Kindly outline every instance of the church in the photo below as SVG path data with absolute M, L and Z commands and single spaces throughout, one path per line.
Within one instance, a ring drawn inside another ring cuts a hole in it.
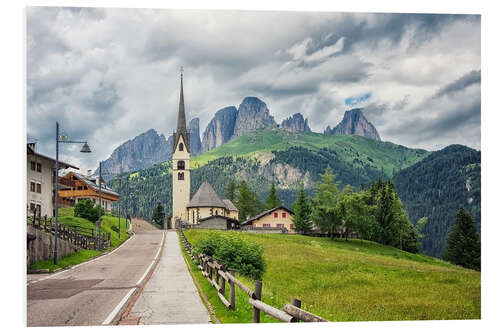
M 183 86 L 183 76 L 181 71 L 181 81 L 177 128 L 173 135 L 172 174 L 172 227 L 179 221 L 190 224 L 199 224 L 208 220 L 212 217 L 216 217 L 228 221 L 237 221 L 238 217 L 238 210 L 230 200 L 222 200 L 217 194 L 211 185 L 206 180 L 201 186 L 192 198 L 190 198 L 190 140 L 189 133 L 186 126 L 186 116 L 184 103 Z

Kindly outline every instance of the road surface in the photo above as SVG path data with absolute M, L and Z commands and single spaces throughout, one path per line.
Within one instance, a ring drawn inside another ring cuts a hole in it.
M 43 277 L 36 281 L 28 277 L 27 294 L 27 326 L 69 326 L 100 325 L 109 323 L 120 308 L 126 296 L 131 294 L 144 279 L 146 273 L 152 266 L 153 261 L 158 254 L 164 235 L 164 230 L 144 230 L 137 233 L 114 252 L 69 270 Z

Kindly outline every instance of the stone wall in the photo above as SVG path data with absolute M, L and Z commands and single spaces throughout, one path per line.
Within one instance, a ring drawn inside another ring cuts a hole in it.
M 53 235 L 37 229 L 29 225 L 27 227 L 27 264 L 28 272 L 30 266 L 36 261 L 52 259 L 54 255 L 54 241 L 55 239 Z M 58 241 L 58 258 L 64 257 L 77 251 L 77 247 L 66 241 L 59 238 Z

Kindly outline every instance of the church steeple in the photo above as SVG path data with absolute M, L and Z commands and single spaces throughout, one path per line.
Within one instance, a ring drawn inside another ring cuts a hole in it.
M 175 133 L 174 131 L 174 136 L 173 151 L 175 151 L 178 144 L 179 139 L 182 135 L 187 151 L 190 152 L 189 133 L 186 126 L 186 120 L 184 100 L 183 87 L 183 69 L 181 66 L 181 80 L 180 91 L 179 106 L 178 115 L 177 128 Z
M 177 128 L 177 132 L 183 132 L 187 131 L 186 128 L 186 124 L 185 109 L 184 105 L 183 84 L 183 70 L 181 67 L 181 84 L 180 91 L 179 108 L 178 117 Z

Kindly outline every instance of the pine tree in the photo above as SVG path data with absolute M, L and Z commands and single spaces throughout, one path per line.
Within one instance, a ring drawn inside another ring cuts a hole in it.
M 305 193 L 304 189 L 304 185 L 305 184 L 301 183 L 298 195 L 296 200 L 293 205 L 294 215 L 293 217 L 294 227 L 297 233 L 305 233 L 311 230 L 312 226 L 311 219 L 311 206 L 308 198 Z
M 159 201 L 154 211 L 152 216 L 152 220 L 155 224 L 159 225 L 163 228 L 164 227 L 164 223 L 165 215 L 164 208 L 160 202 Z
M 267 210 L 268 210 L 281 206 L 282 203 L 281 202 L 276 192 L 275 185 L 275 184 L 273 181 L 271 184 L 269 193 L 266 199 L 265 208 Z
M 227 185 L 226 188 L 226 198 L 233 202 L 234 202 L 236 195 L 236 184 L 232 178 Z
M 244 221 L 251 217 L 255 216 L 261 210 L 261 205 L 257 197 L 250 189 L 244 179 L 239 186 L 236 204 L 239 212 L 238 213 L 240 221 Z
M 469 213 L 462 206 L 457 213 L 456 219 L 456 223 L 452 228 L 448 236 L 444 257 L 444 259 L 458 265 L 468 268 L 479 270 L 481 269 L 481 251 L 480 240 L 475 228 L 473 219 Z
M 321 181 L 317 184 L 316 195 L 313 200 L 312 211 L 311 215 L 313 223 L 320 228 L 321 231 L 330 233 L 332 239 L 341 225 L 341 215 L 338 208 L 338 202 L 339 192 L 338 188 L 339 182 L 334 181 L 336 177 L 329 165 L 322 176 L 321 174 Z

